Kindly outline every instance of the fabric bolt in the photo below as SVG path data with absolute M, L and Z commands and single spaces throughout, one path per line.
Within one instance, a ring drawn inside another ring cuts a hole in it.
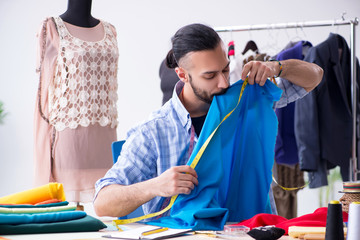
M 86 213 L 82 211 L 69 211 L 67 212 L 55 212 L 47 213 L 25 214 L 6 214 L 0 213 L 0 225 L 9 224 L 16 224 L 37 223 L 44 223 L 59 222 L 73 220 L 82 218 L 86 216 Z
M 5 208 L 42 208 L 58 206 L 65 206 L 69 204 L 69 202 L 65 201 L 61 201 L 59 202 L 44 204 L 33 204 L 35 205 L 29 204 L 5 204 L 7 205 L 0 204 L 0 207 Z
M 225 116 L 236 107 L 234 111 L 222 124 L 213 136 L 195 168 L 198 176 L 199 183 L 189 195 L 179 195 L 171 209 L 170 216 L 151 221 L 149 224 L 176 228 L 191 228 L 195 230 L 222 230 L 226 221 L 238 221 L 262 212 L 270 212 L 268 194 L 271 181 L 271 170 L 273 162 L 275 141 L 277 130 L 277 122 L 275 114 L 272 108 L 273 102 L 279 99 L 282 91 L 269 81 L 262 87 L 258 85 L 247 85 L 245 89 L 239 105 L 237 105 L 243 81 L 239 81 L 231 86 L 225 94 L 214 97 L 198 141 L 187 165 L 190 165 L 203 145 Z M 251 150 L 255 146 L 259 147 L 257 151 Z
M 103 20 L 96 26 L 92 28 L 83 28 L 64 22 L 58 17 L 44 19 L 38 34 L 38 45 L 37 70 L 40 75 L 39 86 L 35 109 L 34 128 L 34 137 L 35 185 L 41 185 L 53 180 L 64 184 L 67 200 L 79 202 L 88 202 L 92 200 L 94 192 L 94 183 L 112 166 L 111 143 L 116 140 L 117 112 L 116 106 L 117 96 L 117 68 L 118 52 L 115 27 Z
M 47 204 L 60 203 L 64 201 L 57 199 L 48 199 L 50 200 L 46 200 L 35 204 L 36 205 L 45 205 Z
M 20 192 L 8 195 L 0 198 L 0 204 L 34 204 L 55 198 L 60 200 L 65 201 L 65 195 L 63 187 L 64 186 L 60 183 L 52 182 L 54 183 L 49 183 L 39 187 L 34 188 Z
M 10 224 L 3 224 L 5 225 L 0 224 L 0 233 L 4 235 L 7 234 L 22 234 L 45 233 L 51 233 L 74 232 L 82 232 L 97 231 L 101 229 L 106 228 L 106 225 L 99 220 L 88 215 L 85 216 L 85 217 L 68 221 L 55 222 L 47 223 L 39 223 L 17 224 L 16 225 Z
M 4 208 L 0 207 L 0 213 L 5 214 L 23 214 L 28 213 L 26 214 L 38 213 L 53 212 L 68 211 L 72 211 L 76 210 L 76 206 L 60 206 L 56 207 L 49 207 L 43 208 L 45 207 L 39 208 Z
M 300 169 L 309 173 L 309 188 L 315 188 L 323 186 L 328 184 L 327 178 L 328 170 L 333 168 L 339 165 L 343 181 L 349 181 L 349 160 L 351 156 L 352 136 L 352 113 L 350 67 L 350 51 L 345 39 L 337 34 L 330 33 L 329 37 L 325 41 L 310 49 L 304 60 L 318 65 L 323 68 L 324 72 L 323 78 L 319 85 L 308 95 L 296 102 L 295 115 L 295 133 L 298 150 Z M 359 65 L 357 60 L 356 65 L 357 76 L 356 83 L 360 83 Z M 357 105 L 357 113 L 359 113 L 359 102 Z M 357 143 L 359 146 L 359 137 Z

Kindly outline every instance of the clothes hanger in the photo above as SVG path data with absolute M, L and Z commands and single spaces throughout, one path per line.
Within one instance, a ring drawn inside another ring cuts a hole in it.
M 345 21 L 345 19 L 346 11 L 345 11 L 340 15 L 342 16 L 338 19 L 334 18 L 333 27 L 335 29 L 334 33 L 337 34 L 338 34 L 339 26 L 340 25 L 335 25 L 338 20 L 341 21 Z
M 298 27 L 296 27 L 295 30 L 296 35 L 292 38 L 291 37 L 290 42 L 298 42 L 303 40 L 300 36 L 298 31 Z
M 243 51 L 242 50 L 242 55 L 245 55 L 247 51 L 248 52 L 250 50 L 251 50 L 256 53 L 258 54 L 259 52 L 258 48 L 256 44 L 253 40 L 249 40 L 246 45 Z
M 262 50 L 261 53 L 265 53 L 268 55 L 272 56 L 278 53 L 279 51 L 278 40 L 278 36 L 281 34 L 274 34 L 274 30 L 275 30 L 270 24 L 268 28 L 267 27 L 268 33 L 267 41 L 265 46 L 261 47 Z

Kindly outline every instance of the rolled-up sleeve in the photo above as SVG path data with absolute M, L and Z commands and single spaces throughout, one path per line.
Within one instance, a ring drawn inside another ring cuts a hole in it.
M 143 126 L 132 130 L 128 133 L 128 137 L 122 148 L 121 152 L 116 163 L 107 172 L 104 177 L 98 180 L 95 185 L 95 199 L 100 190 L 105 187 L 113 184 L 128 185 L 147 180 L 156 176 L 157 167 L 157 151 L 154 142 L 146 131 L 146 127 Z
M 279 101 L 275 102 L 273 108 L 281 108 L 287 106 L 288 104 L 306 96 L 308 93 L 304 88 L 294 84 L 285 79 L 281 78 L 277 78 L 279 79 L 276 79 L 278 87 L 282 89 L 283 91 L 282 95 Z

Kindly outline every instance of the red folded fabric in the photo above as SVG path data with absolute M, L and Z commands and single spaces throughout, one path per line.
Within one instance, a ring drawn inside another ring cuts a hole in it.
M 243 225 L 248 227 L 252 229 L 260 226 L 275 225 L 275 227 L 281 228 L 285 230 L 285 234 L 288 234 L 288 228 L 291 226 L 295 226 L 318 227 L 326 227 L 327 207 L 323 207 L 315 210 L 313 213 L 304 215 L 299 217 L 288 220 L 280 216 L 275 215 L 271 214 L 258 214 L 251 218 L 232 225 L 233 226 Z M 343 222 L 348 222 L 348 213 L 343 212 Z
M 271 214 L 261 213 L 263 214 L 258 214 L 249 219 L 245 220 L 242 221 L 236 224 L 231 225 L 234 226 L 239 225 L 243 225 L 252 228 L 250 229 L 261 226 L 275 225 L 282 222 L 287 221 L 289 220 L 285 218 L 277 215 Z

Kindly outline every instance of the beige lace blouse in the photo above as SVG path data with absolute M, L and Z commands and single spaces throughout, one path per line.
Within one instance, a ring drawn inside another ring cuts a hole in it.
M 115 27 L 103 21 L 93 28 L 82 28 L 63 22 L 60 16 L 44 20 L 38 35 L 38 58 L 37 65 L 40 76 L 39 87 L 35 109 L 34 136 L 35 185 L 41 185 L 53 181 L 63 183 L 67 200 L 78 202 L 87 202 L 92 201 L 95 181 L 102 177 L 112 164 L 111 143 L 116 140 L 117 112 L 116 104 L 117 98 L 117 70 L 118 52 Z

